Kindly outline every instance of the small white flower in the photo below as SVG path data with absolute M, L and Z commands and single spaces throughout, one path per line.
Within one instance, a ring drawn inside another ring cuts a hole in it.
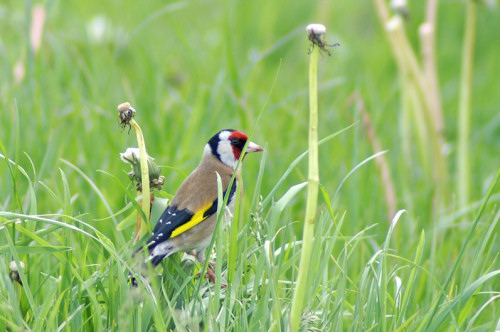
M 320 24 L 310 24 L 306 27 L 306 31 L 310 34 L 318 35 L 322 35 L 326 34 L 326 28 L 324 25 Z

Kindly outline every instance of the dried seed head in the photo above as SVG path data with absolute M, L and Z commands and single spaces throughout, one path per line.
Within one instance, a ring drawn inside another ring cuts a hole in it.
M 160 190 L 161 190 L 162 187 L 164 183 L 165 179 L 165 177 L 163 176 L 161 176 L 157 179 L 152 179 L 150 182 L 150 187 L 152 188 L 156 188 Z
M 19 270 L 15 260 L 14 260 L 9 263 L 9 269 L 13 272 L 18 272 Z M 19 261 L 20 265 L 23 268 L 21 269 L 25 269 L 25 265 L 23 261 Z
M 131 105 L 130 103 L 126 102 L 119 105 L 118 108 L 120 123 L 120 127 L 125 128 L 128 124 L 129 128 L 129 133 L 130 131 L 130 120 L 132 120 L 135 115 L 136 111 L 135 110 Z
M 12 281 L 16 281 L 20 284 L 22 285 L 22 282 L 19 275 L 19 269 L 17 264 L 15 260 L 14 260 L 9 263 L 10 274 L 9 274 Z M 19 261 L 20 264 L 18 264 L 22 267 L 23 271 L 26 267 L 24 263 L 25 262 Z
M 310 51 L 316 46 L 319 47 L 320 51 L 326 53 L 329 57 L 331 54 L 327 47 L 339 46 L 339 44 L 337 43 L 330 45 L 325 42 L 324 36 L 326 33 L 326 27 L 321 24 L 310 24 L 305 28 L 308 33 L 308 39 L 313 43 L 312 47 Z
M 306 27 L 306 31 L 310 34 L 312 34 L 317 35 L 317 36 L 326 34 L 326 28 L 324 25 L 320 24 L 310 24 Z

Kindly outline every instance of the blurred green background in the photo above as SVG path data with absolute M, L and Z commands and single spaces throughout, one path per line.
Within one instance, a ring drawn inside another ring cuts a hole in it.
M 327 42 L 341 44 L 320 59 L 320 138 L 360 120 L 360 115 L 352 101 L 353 92 L 360 94 L 370 115 L 382 149 L 386 150 L 396 188 L 398 207 L 409 209 L 407 199 L 417 202 L 409 212 L 417 216 L 424 211 L 419 205 L 428 203 L 429 187 L 418 166 L 410 170 L 402 164 L 400 82 L 393 56 L 372 2 L 329 1 L 247 2 L 178 2 L 150 1 L 140 4 L 134 1 L 45 1 L 46 17 L 40 49 L 36 52 L 31 48 L 29 39 L 31 10 L 38 2 L 4 1 L 0 7 L 1 101 L 1 138 L 10 157 L 26 169 L 32 168 L 26 154 L 32 159 L 38 179 L 57 189 L 59 180 L 58 167 L 70 172 L 60 159 L 74 163 L 95 181 L 116 211 L 124 203 L 113 182 L 95 170 L 102 169 L 119 176 L 124 167 L 117 154 L 134 144 L 135 136 L 121 133 L 117 126 L 116 105 L 129 100 L 138 111 L 137 119 L 143 128 L 149 153 L 162 165 L 174 167 L 187 173 L 197 165 L 205 141 L 220 129 L 233 127 L 249 132 L 260 110 L 264 109 L 263 118 L 256 128 L 254 141 L 268 146 L 268 155 L 261 193 L 266 194 L 295 157 L 307 148 L 307 83 L 308 43 L 304 28 L 311 21 L 324 23 L 328 29 Z M 500 28 L 499 10 L 482 5 L 478 11 L 472 98 L 471 138 L 472 202 L 481 199 L 498 165 L 500 150 L 500 60 L 499 40 L 495 37 Z M 457 129 L 458 90 L 465 4 L 457 1 L 442 1 L 439 5 L 436 47 L 445 123 L 445 134 L 452 187 Z M 358 123 L 353 129 L 321 147 L 321 184 L 331 193 L 349 170 L 373 153 L 362 125 Z M 368 224 L 388 220 L 383 204 L 379 201 L 381 185 L 372 162 L 355 173 L 341 193 L 341 205 L 349 208 L 348 221 L 361 228 Z M 74 172 L 68 175 L 72 191 L 80 195 L 75 201 L 75 210 L 100 218 L 106 213 L 93 190 Z M 411 1 L 406 26 L 410 39 L 418 54 L 417 28 L 423 19 L 423 4 Z M 7 169 L 2 164 L 0 201 L 6 209 L 12 209 L 13 198 Z M 183 179 L 169 169 L 162 171 L 168 181 L 163 189 L 172 194 Z M 252 178 L 256 177 L 258 161 L 249 157 L 245 171 L 248 193 L 252 192 Z M 40 189 L 42 212 L 55 212 L 58 204 Z M 306 173 L 306 163 L 302 163 L 289 180 L 290 184 L 302 181 Z M 14 72 L 17 64 L 25 73 L 16 85 Z M 284 185 L 277 193 L 282 194 L 290 185 Z

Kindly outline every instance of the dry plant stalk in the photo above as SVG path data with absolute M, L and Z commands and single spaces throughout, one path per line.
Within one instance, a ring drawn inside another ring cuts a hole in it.
M 142 192 L 138 190 L 138 196 L 142 196 L 142 209 L 146 219 L 144 221 L 140 214 L 138 214 L 134 236 L 134 244 L 144 235 L 149 232 L 150 202 L 151 199 L 150 194 L 150 186 L 148 162 L 148 155 L 146 150 L 144 138 L 141 130 L 137 122 L 133 118 L 135 115 L 135 109 L 127 102 L 118 105 L 118 109 L 120 120 L 120 124 L 124 129 L 127 125 L 135 131 L 140 152 L 141 185 Z

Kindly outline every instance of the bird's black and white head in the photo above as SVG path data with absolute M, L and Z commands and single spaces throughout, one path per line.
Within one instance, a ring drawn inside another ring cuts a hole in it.
M 225 129 L 214 135 L 208 142 L 205 148 L 205 154 L 210 153 L 216 157 L 224 164 L 234 169 L 235 169 L 244 147 L 247 143 L 248 137 L 243 133 L 239 131 L 230 129 Z M 249 142 L 245 152 L 247 153 L 263 151 L 263 148 L 253 142 Z

